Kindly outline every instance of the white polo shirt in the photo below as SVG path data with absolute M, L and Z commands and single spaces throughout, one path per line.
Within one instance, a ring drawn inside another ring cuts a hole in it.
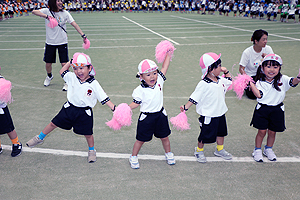
M 214 82 L 208 78 L 204 78 L 204 80 L 201 80 L 196 87 L 195 91 L 191 94 L 189 101 L 190 101 L 195 104 L 196 104 L 196 111 L 199 115 L 203 116 L 212 117 L 219 117 L 226 113 L 228 109 L 225 102 L 225 93 L 226 93 L 229 86 L 231 85 L 232 81 L 226 78 L 220 77 L 218 77 L 218 82 Z
M 245 67 L 245 71 L 247 75 L 251 76 L 255 76 L 257 71 L 257 69 L 261 63 L 263 59 L 262 54 L 264 53 L 269 54 L 273 54 L 273 51 L 271 47 L 267 45 L 265 46 L 267 47 L 262 48 L 261 52 L 257 53 L 252 46 L 249 47 L 244 50 L 241 57 L 240 62 L 239 64 L 244 67 Z
M 68 43 L 67 33 L 61 28 L 62 27 L 57 26 L 53 28 L 48 27 L 47 25 L 49 22 L 49 20 L 45 19 L 46 31 L 46 44 L 53 45 L 59 45 Z M 66 23 L 72 23 L 74 20 L 70 13 L 64 10 L 57 12 L 53 12 L 56 19 L 61 26 L 66 30 Z M 49 16 L 53 17 L 49 9 L 47 8 L 42 8 L 44 9 L 40 9 L 39 11 Z
M 143 112 L 152 112 L 150 113 L 158 112 L 162 109 L 163 105 L 163 86 L 164 82 L 166 79 L 163 73 L 159 71 L 157 81 L 153 88 L 143 84 L 139 85 L 136 89 L 134 89 L 132 96 L 133 98 L 133 102 L 140 104 L 140 111 Z
M 94 79 L 94 77 L 89 78 L 87 81 L 82 83 L 73 72 L 67 71 L 65 71 L 62 75 L 62 76 L 64 80 L 68 85 L 67 96 L 68 101 L 72 104 L 77 107 L 88 107 L 88 106 L 92 108 L 96 105 L 97 101 L 101 102 L 102 105 L 109 101 L 109 98 L 104 91 L 97 80 Z
M 261 91 L 262 93 L 262 98 L 257 98 L 258 103 L 264 104 L 272 106 L 275 106 L 279 104 L 284 101 L 286 91 L 288 91 L 293 85 L 290 84 L 290 82 L 292 78 L 285 75 L 282 75 L 278 85 L 281 90 L 282 91 L 277 91 L 273 86 L 274 79 L 272 82 L 262 81 L 257 81 L 256 84 L 257 89 Z

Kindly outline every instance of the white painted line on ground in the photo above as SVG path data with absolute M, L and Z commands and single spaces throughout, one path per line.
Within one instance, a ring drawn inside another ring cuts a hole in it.
M 232 29 L 246 32 L 251 32 L 252 34 L 253 30 L 250 30 L 238 28 L 230 26 L 227 26 L 219 24 L 207 22 L 193 19 L 191 19 L 183 17 L 175 16 L 171 15 L 171 17 L 179 18 L 182 19 L 190 21 L 194 21 L 197 22 L 211 25 L 215 26 L 219 26 L 219 27 Z M 270 37 L 270 35 L 272 36 L 288 39 L 296 41 L 300 41 L 300 39 L 296 38 L 295 38 L 284 36 L 279 35 L 275 34 L 269 34 Z
M 144 29 L 149 31 L 167 40 L 177 45 L 181 45 L 180 44 L 176 42 L 171 39 L 160 34 L 142 25 L 124 16 L 122 16 L 123 18 L 143 28 L 144 28 Z
M 61 150 L 42 148 L 35 148 L 23 147 L 22 151 L 24 152 L 35 153 L 40 153 L 56 155 L 60 156 L 72 156 L 87 157 L 87 152 L 78 151 L 66 150 Z M 225 160 L 219 157 L 205 157 L 207 158 L 207 162 L 236 162 L 240 163 L 251 162 L 255 162 L 252 157 L 234 157 L 230 160 Z M 124 159 L 128 159 L 130 155 L 131 154 L 113 153 L 105 153 L 97 152 L 97 157 L 102 158 Z M 165 160 L 165 156 L 163 155 L 138 155 L 138 158 L 142 160 Z M 276 162 L 285 163 L 296 163 L 300 162 L 300 157 L 279 157 Z M 196 162 L 196 160 L 194 156 L 175 156 L 175 160 L 177 161 Z M 9 145 L 2 145 L 2 148 L 6 150 L 11 150 L 11 146 Z M 265 157 L 264 162 L 270 162 L 274 163 L 274 161 L 269 161 Z

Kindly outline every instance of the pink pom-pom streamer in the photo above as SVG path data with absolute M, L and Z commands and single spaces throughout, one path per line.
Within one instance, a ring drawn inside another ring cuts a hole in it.
M 171 61 L 172 60 L 173 54 L 176 49 L 170 41 L 166 40 L 162 41 L 156 46 L 156 54 L 155 54 L 157 62 L 159 63 L 163 63 L 165 58 L 168 52 L 171 57 Z
M 122 103 L 118 105 L 115 110 L 113 116 L 120 125 L 125 126 L 130 126 L 132 122 L 132 111 L 128 104 L 124 103 Z
M 82 43 L 82 47 L 86 50 L 90 48 L 90 41 L 86 38 L 83 44 Z
M 181 131 L 190 129 L 190 124 L 188 123 L 188 119 L 185 113 L 185 111 L 184 111 L 180 113 L 175 117 L 172 117 L 170 120 L 170 121 L 175 128 L 177 128 L 177 130 L 181 130 Z
M 53 28 L 57 26 L 58 24 L 57 20 L 54 18 L 50 16 L 49 17 L 49 23 L 47 25 L 48 27 Z
M 119 124 L 117 120 L 113 117 L 112 120 L 111 120 L 107 122 L 106 121 L 106 125 L 110 127 L 111 129 L 116 130 L 120 130 L 122 126 L 122 125 Z
M 12 102 L 11 90 L 12 86 L 10 81 L 3 79 L 5 78 L 0 78 L 0 100 L 1 102 L 10 103 Z
M 254 82 L 253 78 L 246 74 L 240 75 L 242 74 L 238 74 L 238 75 L 236 78 L 235 76 L 233 82 L 233 86 L 235 93 L 236 93 L 238 98 L 241 99 L 244 93 L 244 90 L 247 88 L 249 81 Z
M 115 130 L 119 130 L 124 126 L 130 126 L 132 122 L 132 111 L 128 104 L 124 103 L 121 103 L 121 104 L 117 106 L 115 110 L 111 121 L 106 122 L 106 125 Z

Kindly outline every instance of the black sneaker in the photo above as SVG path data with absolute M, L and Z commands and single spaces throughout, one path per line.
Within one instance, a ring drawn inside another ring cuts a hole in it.
M 12 157 L 16 157 L 20 155 L 22 151 L 22 146 L 21 142 L 19 146 L 19 144 L 13 144 L 12 146 L 12 150 L 11 155 Z
M 0 155 L 3 151 L 2 147 L 1 146 L 0 149 Z

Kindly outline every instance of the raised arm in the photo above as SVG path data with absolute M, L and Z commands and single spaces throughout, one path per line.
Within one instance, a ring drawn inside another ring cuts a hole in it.
M 161 71 L 164 75 L 166 75 L 170 62 L 171 58 L 170 54 L 169 56 L 170 52 L 169 54 L 168 52 L 163 63 Z
M 60 75 L 65 71 L 69 69 L 70 67 L 70 61 L 66 63 L 60 70 Z

